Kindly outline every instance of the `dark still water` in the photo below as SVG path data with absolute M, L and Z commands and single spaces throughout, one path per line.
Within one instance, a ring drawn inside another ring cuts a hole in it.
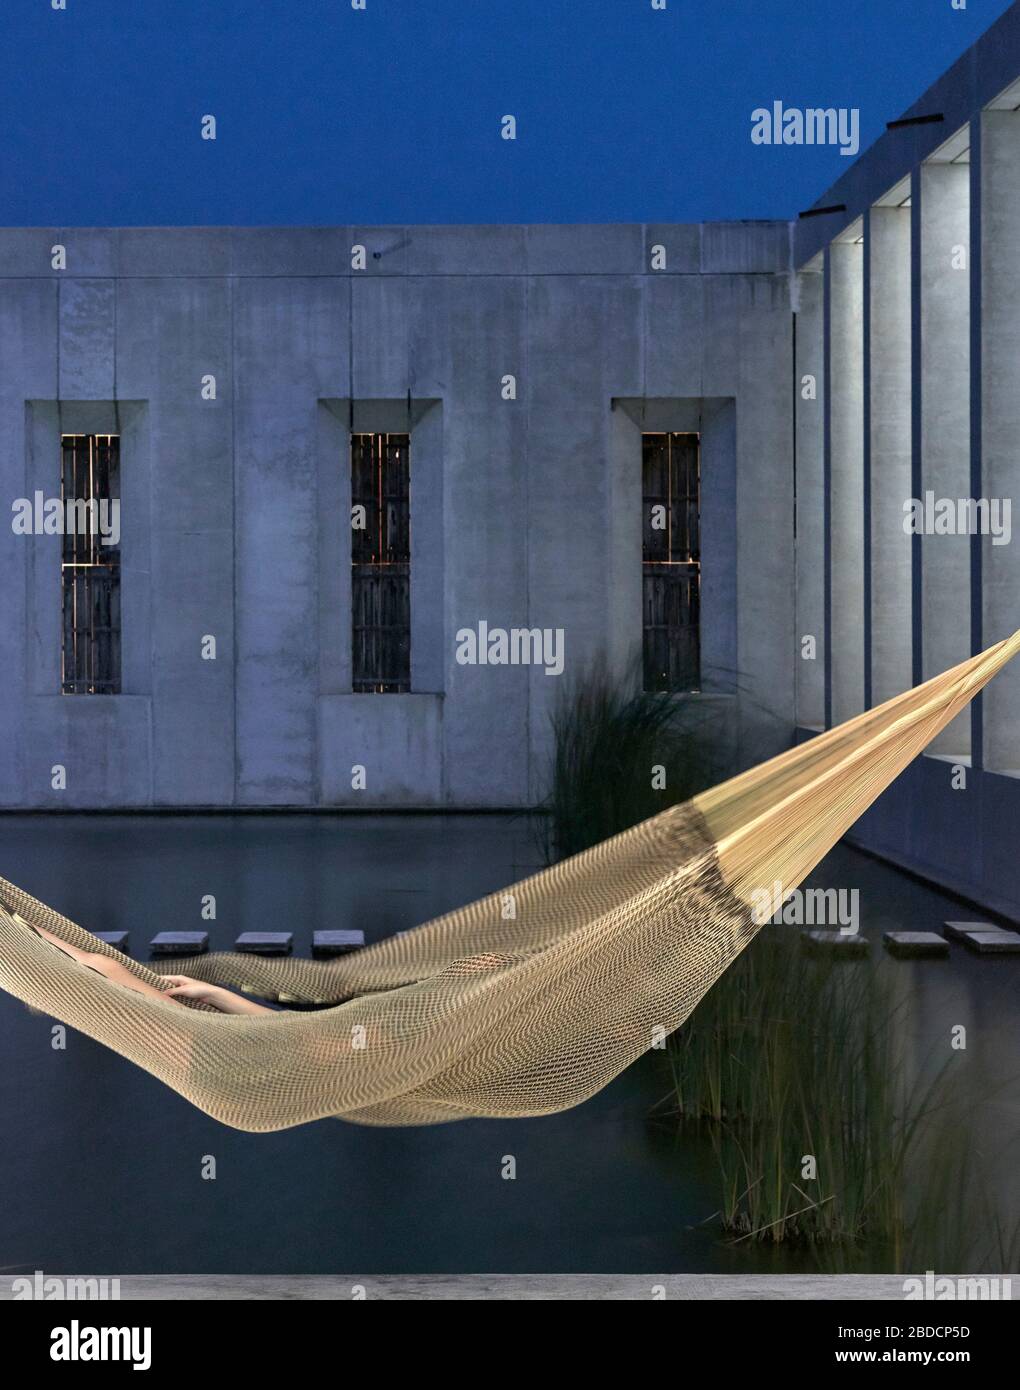
M 792 1254 L 781 1261 L 723 1245 L 709 1219 L 719 1204 L 709 1146 L 649 1123 L 647 1114 L 667 1088 L 661 1057 L 651 1055 L 586 1105 L 560 1115 L 525 1121 L 475 1121 L 417 1129 L 370 1130 L 332 1120 L 273 1135 L 247 1135 L 221 1127 L 134 1066 L 72 1031 L 66 1052 L 51 1050 L 49 1022 L 1 994 L 0 1275 L 38 1269 L 53 1273 L 212 1273 L 683 1272 L 814 1268 Z M 129 930 L 132 955 L 146 959 L 148 938 L 163 929 L 208 929 L 213 949 L 229 949 L 240 930 L 292 929 L 296 954 L 308 954 L 315 928 L 362 928 L 371 942 L 515 881 L 539 866 L 527 820 L 505 816 L 308 816 L 294 815 L 0 817 L 0 872 L 92 930 Z M 969 1023 L 982 1040 L 974 1065 L 999 1088 L 988 1118 L 1006 1168 L 1016 1169 L 1014 1136 L 1020 1117 L 1016 1085 L 1020 962 L 973 959 L 955 947 L 951 962 L 879 962 L 910 984 L 913 1041 L 922 1053 L 954 1021 Z M 976 915 L 843 847 L 837 851 L 839 882 L 860 885 L 864 931 L 877 940 L 886 926 L 938 927 L 943 917 Z M 201 920 L 201 900 L 216 896 L 217 921 Z M 501 1177 L 507 1155 L 517 1162 L 514 1181 Z M 202 1177 L 212 1158 L 216 1180 Z

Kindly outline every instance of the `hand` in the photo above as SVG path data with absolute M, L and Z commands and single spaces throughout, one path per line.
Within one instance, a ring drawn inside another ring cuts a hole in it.
M 164 978 L 170 987 L 164 992 L 171 997 L 180 1000 L 186 998 L 220 1007 L 219 998 L 223 992 L 219 986 L 183 975 L 165 975 Z
M 258 1003 L 244 995 L 222 987 L 181 975 L 169 975 L 162 977 L 170 983 L 170 988 L 164 993 L 183 1005 L 183 1000 L 187 998 L 206 1003 L 226 1014 L 259 1015 L 275 1015 L 276 1011 Z

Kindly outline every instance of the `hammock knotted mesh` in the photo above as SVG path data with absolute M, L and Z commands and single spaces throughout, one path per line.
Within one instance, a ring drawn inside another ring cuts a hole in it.
M 560 864 L 411 931 L 337 960 L 263 959 L 225 953 L 145 965 L 129 959 L 12 884 L 0 878 L 0 988 L 127 1057 L 223 1124 L 251 1132 L 275 1131 L 330 1116 L 371 1125 L 421 1125 L 472 1117 L 531 1116 L 563 1110 L 589 1098 L 683 1021 L 762 924 L 753 907 L 778 881 L 783 897 L 796 887 L 878 795 L 1019 649 L 1020 632 L 933 680 Z M 159 988 L 161 974 L 183 973 L 268 998 L 334 1005 L 316 1011 L 227 1016 L 204 1005 L 145 996 L 84 967 L 25 925 L 39 925 L 83 949 L 115 956 L 131 973 Z

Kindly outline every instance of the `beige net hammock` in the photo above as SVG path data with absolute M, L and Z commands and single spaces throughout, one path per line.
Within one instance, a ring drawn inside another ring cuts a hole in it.
M 420 1125 L 466 1118 L 533 1116 L 567 1109 L 591 1097 L 663 1036 L 677 1029 L 759 928 L 761 891 L 791 892 L 894 778 L 1018 650 L 1020 633 L 909 692 L 608 841 L 500 892 L 347 957 L 326 962 L 218 954 L 146 965 L 130 960 L 5 880 L 0 879 L 0 988 L 108 1046 L 229 1127 L 255 1132 L 275 1131 L 331 1116 L 371 1125 Z M 334 1005 L 317 1010 L 230 1015 L 137 992 L 84 967 L 29 929 L 27 921 L 85 949 L 116 956 L 134 975 L 160 988 L 160 974 L 184 973 L 271 999 Z

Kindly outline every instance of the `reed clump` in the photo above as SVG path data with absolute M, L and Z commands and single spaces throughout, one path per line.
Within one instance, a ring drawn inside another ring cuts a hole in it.
M 916 1062 L 905 1047 L 904 980 L 878 963 L 804 954 L 796 927 L 766 926 L 703 999 L 692 1016 L 670 1039 L 666 1053 L 670 1089 L 653 1116 L 709 1150 L 718 1187 L 718 1210 L 709 1217 L 737 1248 L 797 1251 L 810 1267 L 829 1270 L 1014 1269 L 1020 1256 L 1020 1227 L 989 1183 L 970 1118 L 983 1099 L 956 1085 L 958 1057 L 940 1066 Z M 622 681 L 598 663 L 563 689 L 552 713 L 553 751 L 550 787 L 537 828 L 547 863 L 573 855 L 711 787 L 736 771 L 732 704 L 642 691 L 638 670 Z
M 692 699 L 642 690 L 637 669 L 623 679 L 612 676 L 604 662 L 596 662 L 578 679 L 565 685 L 552 711 L 553 750 L 549 793 L 542 806 L 538 826 L 542 852 L 547 863 L 574 855 L 718 783 L 733 772 L 733 730 L 726 717 L 731 707 L 709 698 Z
M 917 1269 L 1009 1268 L 1017 1252 L 1017 1233 L 987 1190 L 967 1111 L 980 1097 L 961 1097 L 952 1077 L 954 1058 L 939 1067 L 908 1062 L 903 1049 L 903 1006 L 889 976 L 866 961 L 843 961 L 803 954 L 796 929 L 768 925 L 703 1000 L 666 1049 L 671 1088 L 659 1112 L 712 1145 L 720 1205 L 714 1218 L 733 1244 L 811 1249 L 816 1266 L 834 1271 L 864 1265 L 894 1271 Z

